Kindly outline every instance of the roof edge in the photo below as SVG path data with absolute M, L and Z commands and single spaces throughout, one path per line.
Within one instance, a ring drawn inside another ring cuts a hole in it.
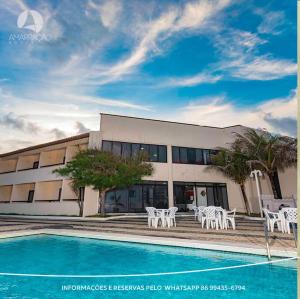
M 0 158 L 6 157 L 12 155 L 22 153 L 28 151 L 37 149 L 49 146 L 67 142 L 85 138 L 88 137 L 89 137 L 90 133 L 88 132 L 86 133 L 85 133 L 69 137 L 53 141 L 32 146 L 24 148 L 9 152 L 1 154 L 0 153 Z
M 200 127 L 212 128 L 219 129 L 223 129 L 235 127 L 246 127 L 240 124 L 228 126 L 222 127 L 211 126 L 203 125 L 188 123 L 179 122 L 173 121 L 164 120 L 147 118 L 137 117 L 133 116 L 121 115 L 106 113 L 104 113 L 100 112 L 100 116 L 103 115 L 111 116 L 115 117 L 132 118 L 132 119 L 145 120 L 152 121 L 169 123 L 174 124 L 184 125 Z

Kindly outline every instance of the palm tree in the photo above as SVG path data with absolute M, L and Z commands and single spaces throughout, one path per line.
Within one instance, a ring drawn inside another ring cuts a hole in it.
M 280 197 L 279 191 L 276 186 L 277 173 L 278 169 L 282 171 L 288 167 L 295 166 L 297 162 L 297 144 L 296 139 L 286 136 L 274 135 L 266 131 L 260 130 L 248 129 L 242 134 L 236 132 L 236 139 L 234 144 L 242 149 L 245 155 L 248 156 L 248 163 L 250 167 L 258 169 L 265 173 L 269 178 L 275 199 Z
M 207 166 L 207 170 L 213 170 L 217 171 L 221 173 L 226 177 L 227 177 L 239 185 L 241 190 L 246 210 L 248 215 L 250 215 L 250 209 L 245 189 L 245 182 L 249 176 L 250 170 L 249 164 L 247 162 L 247 157 L 239 146 L 234 144 L 229 148 L 218 148 L 218 153 L 212 157 L 212 165 Z

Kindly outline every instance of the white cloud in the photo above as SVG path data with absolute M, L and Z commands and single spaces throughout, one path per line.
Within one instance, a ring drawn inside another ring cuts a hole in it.
M 216 75 L 210 74 L 206 72 L 202 72 L 204 73 L 200 73 L 193 76 L 185 77 L 178 77 L 170 78 L 164 83 L 160 84 L 160 86 L 181 87 L 189 87 L 196 86 L 201 84 L 210 83 L 215 83 L 221 80 L 222 76 L 220 75 Z
M 149 107 L 132 103 L 128 101 L 117 100 L 95 96 L 88 96 L 67 88 L 62 90 L 48 86 L 48 89 L 38 88 L 30 97 L 22 96 L 17 96 L 5 88 L 0 89 L 0 127 L 9 129 L 11 136 L 36 144 L 67 136 L 71 136 L 88 129 L 99 130 L 99 112 L 122 113 L 128 109 L 132 112 L 137 111 L 149 111 Z M 0 150 L 4 152 L 11 149 L 11 145 L 7 143 L 7 130 L 0 130 L 0 141 L 3 145 Z
M 143 62 L 146 58 L 150 51 L 158 51 L 157 44 L 157 40 L 159 36 L 163 33 L 168 31 L 173 25 L 177 15 L 175 11 L 171 11 L 164 14 L 156 20 L 148 24 L 145 29 L 145 34 L 141 40 L 138 45 L 132 52 L 129 57 L 126 58 L 116 64 L 107 70 L 106 76 L 110 79 L 109 80 L 117 78 L 124 74 L 130 73 L 135 67 Z
M 260 25 L 257 27 L 257 31 L 261 34 L 270 34 L 277 35 L 281 33 L 280 28 L 285 22 L 285 16 L 284 12 L 280 11 L 272 11 L 268 12 L 261 10 L 257 10 L 256 13 L 262 17 L 262 21 Z
M 283 59 L 276 59 L 265 55 L 263 56 L 254 57 L 251 59 L 243 58 L 240 60 L 236 61 L 236 63 L 229 66 L 228 69 L 231 73 L 233 77 L 244 79 L 253 80 L 260 80 L 262 81 L 278 79 L 291 75 L 295 75 L 297 72 L 297 64 L 289 60 Z
M 88 7 L 89 7 L 95 10 L 99 13 L 99 16 L 103 25 L 109 29 L 113 29 L 118 23 L 119 19 L 119 16 L 122 10 L 122 4 L 120 1 L 116 0 L 107 0 L 100 4 L 94 3 L 96 2 L 90 1 L 88 3 Z
M 98 96 L 93 96 L 74 94 L 63 94 L 64 100 L 69 101 L 85 103 L 92 103 L 104 106 L 115 107 L 131 109 L 142 110 L 148 111 L 151 110 L 149 106 L 143 105 L 134 104 L 124 100 L 119 100 L 106 98 Z
M 204 24 L 208 20 L 231 3 L 231 0 L 223 0 L 209 1 L 199 0 L 189 3 L 187 3 L 184 8 L 182 13 L 176 21 L 174 29 L 172 29 L 176 31 L 184 29 L 191 29 L 198 28 Z
M 102 81 L 106 83 L 114 80 L 125 74 L 132 72 L 137 66 L 153 55 L 161 53 L 162 47 L 157 45 L 167 38 L 177 32 L 184 30 L 198 29 L 204 26 L 206 21 L 217 15 L 220 11 L 230 4 L 230 0 L 216 0 L 212 1 L 204 0 L 200 0 L 192 3 L 188 3 L 183 7 L 183 12 L 177 7 L 173 7 L 154 20 L 144 25 L 144 35 L 143 35 L 135 48 L 128 57 L 120 61 L 106 70 L 106 80 Z
M 259 80 L 264 81 L 277 79 L 296 74 L 297 70 L 297 64 L 291 60 L 278 58 L 274 57 L 270 54 L 260 55 L 258 53 L 258 47 L 261 45 L 266 43 L 267 41 L 262 39 L 256 34 L 239 30 L 230 30 L 227 32 L 218 36 L 215 44 L 221 55 L 220 62 L 216 65 L 216 69 L 236 78 L 248 80 Z
M 0 8 L 4 10 L 8 11 L 12 14 L 17 15 L 20 13 L 25 10 L 28 10 L 29 8 L 25 2 L 21 0 L 2 0 L 0 3 Z
M 286 127 L 279 128 L 278 125 L 269 121 L 270 117 L 273 119 L 296 119 L 297 103 L 297 97 L 294 91 L 291 96 L 284 98 L 273 99 L 265 102 L 265 103 L 257 105 L 251 108 L 239 108 L 225 97 L 224 96 L 206 97 L 190 103 L 186 106 L 178 109 L 174 115 L 167 118 L 182 122 L 193 123 L 201 125 L 216 126 L 222 127 L 240 124 L 245 126 L 257 128 L 265 128 L 270 131 L 285 134 L 290 134 Z

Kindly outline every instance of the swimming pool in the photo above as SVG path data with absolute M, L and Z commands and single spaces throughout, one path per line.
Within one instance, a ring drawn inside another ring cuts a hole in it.
M 0 276 L 0 298 L 128 298 L 273 298 L 296 298 L 296 260 L 282 261 L 278 263 L 228 269 L 229 266 L 241 266 L 246 264 L 266 262 L 266 258 L 258 256 L 185 248 L 100 240 L 49 235 L 36 235 L 36 236 L 12 238 L 0 240 L 0 273 L 25 273 L 45 275 L 50 274 L 54 277 L 32 276 Z M 218 270 L 203 272 L 188 272 L 192 270 L 216 269 L 223 268 Z M 100 275 L 100 277 L 71 277 L 78 275 Z M 147 276 L 154 273 L 164 273 L 167 275 Z M 69 277 L 55 277 L 55 275 L 65 275 Z M 172 273 L 186 271 L 186 273 Z

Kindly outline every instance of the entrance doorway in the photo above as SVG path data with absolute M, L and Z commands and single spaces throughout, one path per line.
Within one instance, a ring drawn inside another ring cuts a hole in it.
M 196 194 L 197 202 L 197 206 L 207 206 L 207 192 L 206 187 L 196 187 Z

